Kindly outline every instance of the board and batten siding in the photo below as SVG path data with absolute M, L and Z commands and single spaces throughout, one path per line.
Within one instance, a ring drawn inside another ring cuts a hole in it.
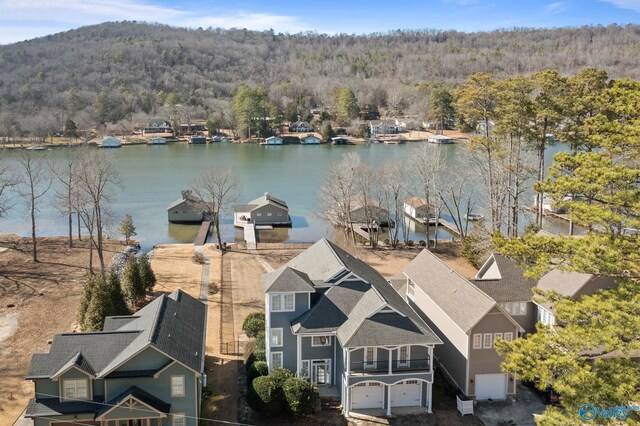
M 467 394 L 468 388 L 467 374 L 468 370 L 469 344 L 469 336 L 432 300 L 418 285 L 414 285 L 414 290 L 415 294 L 413 297 L 407 294 L 407 299 L 411 307 L 416 311 L 443 342 L 443 345 L 436 345 L 434 349 L 434 355 L 440 364 L 446 371 L 446 373 L 465 394 Z
M 491 333 L 494 337 L 496 333 L 500 333 L 503 337 L 505 332 L 511 332 L 514 339 L 518 336 L 519 328 L 500 310 L 495 306 L 491 311 L 474 326 L 471 332 L 471 337 L 474 334 L 482 334 L 483 349 L 473 349 L 473 338 L 469 339 L 469 349 L 471 353 L 469 364 L 469 381 L 473 380 L 476 374 L 494 374 L 503 373 L 500 364 L 504 359 L 497 353 L 493 344 L 493 337 L 491 348 L 484 349 L 484 334 Z M 507 390 L 507 394 L 515 394 L 516 388 L 515 380 L 508 382 Z M 473 383 L 469 383 L 469 388 L 466 396 L 475 396 L 475 379 Z M 510 374 L 509 378 L 514 378 Z

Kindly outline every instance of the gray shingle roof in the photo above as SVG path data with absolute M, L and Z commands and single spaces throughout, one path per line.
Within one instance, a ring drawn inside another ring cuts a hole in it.
M 141 401 L 156 410 L 163 413 L 169 413 L 171 405 L 161 400 L 136 386 L 132 386 L 120 394 L 109 401 L 107 405 L 103 405 L 96 413 L 96 417 L 99 417 L 114 407 L 123 403 L 131 397 L 133 397 Z
M 420 342 L 423 338 L 423 332 L 411 319 L 392 313 L 377 313 L 372 316 L 365 319 L 357 330 L 352 335 L 346 343 L 346 346 L 357 347 L 370 345 L 373 342 L 383 342 L 387 345 L 403 345 L 412 342 Z
M 307 274 L 288 267 L 284 267 L 286 268 L 279 270 L 278 274 L 271 274 L 263 283 L 265 292 L 316 292 L 313 283 L 309 278 Z
M 496 302 L 472 283 L 454 271 L 433 254 L 425 249 L 405 267 L 405 274 L 421 289 L 466 333 L 492 309 L 496 306 Z
M 492 262 L 496 264 L 500 272 L 501 279 L 476 279 L 472 281 L 476 286 L 496 301 L 499 302 L 512 302 L 531 301 L 533 295 L 532 288 L 536 286 L 536 280 L 532 279 L 528 279 L 524 277 L 523 270 L 516 262 L 502 255 L 496 253 L 491 256 L 487 262 Z
M 362 329 L 363 324 L 379 310 L 387 305 L 400 312 L 388 314 L 399 317 L 395 325 L 407 326 L 407 321 L 413 324 L 418 333 L 403 335 L 408 339 L 404 343 L 438 344 L 442 342 L 417 314 L 376 270 L 326 239 L 322 239 L 288 263 L 286 266 L 299 269 L 307 273 L 316 282 L 326 282 L 338 273 L 346 269 L 364 281 L 364 283 L 350 280 L 335 285 L 325 292 L 311 310 L 292 322 L 293 332 L 336 330 L 338 338 L 343 346 L 353 346 L 352 339 L 355 335 L 366 336 L 369 345 L 379 346 L 393 343 L 392 333 L 368 333 L 376 323 L 369 323 Z M 396 331 L 401 332 L 402 327 Z
M 29 418 L 34 417 L 50 417 L 63 415 L 87 413 L 93 413 L 97 411 L 101 405 L 90 401 L 67 401 L 61 402 L 59 398 L 41 398 L 39 399 L 31 398 L 26 408 L 25 417 Z
M 547 291 L 555 291 L 567 297 L 572 297 L 586 284 L 595 276 L 591 274 L 581 273 L 570 271 L 563 271 L 559 269 L 555 269 L 542 276 L 540 279 L 537 286 L 541 289 Z
M 148 346 L 155 348 L 199 373 L 203 362 L 204 333 L 206 306 L 179 289 L 168 296 L 164 294 L 131 316 L 131 321 L 119 321 L 123 324 L 115 330 L 86 333 L 68 333 L 55 335 L 48 354 L 34 354 L 27 375 L 27 379 L 50 378 L 63 368 L 73 365 L 98 377 L 102 377 L 108 374 L 115 368 Z M 117 317 L 116 321 L 106 320 L 112 327 L 121 317 Z

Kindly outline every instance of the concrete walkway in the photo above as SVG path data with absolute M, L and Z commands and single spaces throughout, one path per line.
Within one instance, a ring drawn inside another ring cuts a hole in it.
M 515 403 L 509 400 L 488 402 L 484 401 L 479 402 L 474 409 L 474 414 L 482 420 L 486 426 L 496 426 L 510 422 L 519 426 L 531 425 L 535 425 L 534 414 L 541 414 L 546 408 L 540 396 L 533 391 L 518 382 L 516 391 L 517 395 Z

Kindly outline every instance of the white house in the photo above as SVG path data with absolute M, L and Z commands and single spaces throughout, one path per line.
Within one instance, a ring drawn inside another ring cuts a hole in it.
M 320 144 L 321 142 L 321 140 L 317 137 L 313 135 L 309 135 L 302 139 L 300 143 L 306 145 L 311 145 Z
M 283 145 L 283 139 L 275 136 L 271 136 L 271 137 L 266 138 L 264 142 L 261 142 L 261 145 Z
M 102 148 L 119 148 L 123 145 L 122 144 L 121 140 L 113 136 L 107 136 L 102 139 L 100 146 Z

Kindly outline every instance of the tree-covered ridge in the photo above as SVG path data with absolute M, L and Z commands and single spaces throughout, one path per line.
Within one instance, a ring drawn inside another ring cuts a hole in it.
M 162 25 L 122 22 L 91 26 L 28 41 L 0 47 L 0 121 L 6 122 L 9 117 L 40 114 L 61 115 L 61 107 L 81 125 L 85 122 L 80 115 L 88 109 L 107 109 L 111 115 L 102 118 L 113 122 L 137 112 L 156 113 L 161 105 L 180 103 L 202 108 L 204 113 L 229 109 L 228 102 L 239 82 L 266 87 L 272 100 L 282 103 L 293 101 L 312 108 L 331 105 L 335 87 L 350 87 L 361 103 L 379 107 L 406 103 L 406 97 L 417 96 L 416 85 L 423 83 L 460 83 L 469 74 L 481 71 L 494 73 L 499 77 L 556 68 L 563 75 L 575 73 L 584 66 L 602 68 L 613 78 L 640 78 L 637 60 L 640 49 L 640 27 L 636 25 L 553 29 L 519 29 L 477 33 L 449 31 L 398 31 L 385 34 L 328 36 L 312 33 L 290 35 L 269 31 L 205 29 L 189 30 Z M 416 105 L 408 109 L 419 113 L 420 106 Z

